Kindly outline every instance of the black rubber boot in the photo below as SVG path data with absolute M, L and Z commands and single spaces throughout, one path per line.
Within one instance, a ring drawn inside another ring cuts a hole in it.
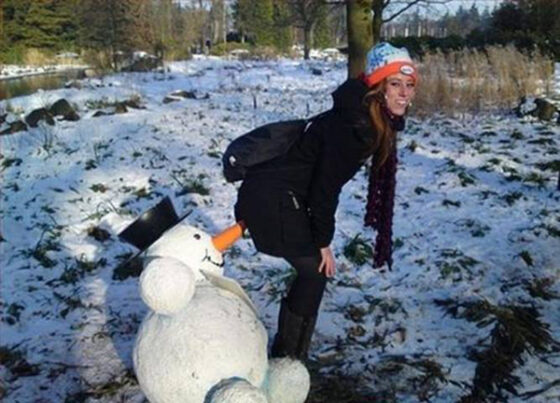
M 315 325 L 317 316 L 307 317 L 300 316 L 294 313 L 289 308 L 286 299 L 281 300 L 277 334 L 275 335 L 273 344 L 271 350 L 271 356 L 276 358 L 289 356 L 304 361 L 307 359 L 307 355 Z

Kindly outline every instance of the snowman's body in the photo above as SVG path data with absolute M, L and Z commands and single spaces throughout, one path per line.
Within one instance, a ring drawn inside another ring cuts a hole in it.
M 144 320 L 138 333 L 133 354 L 135 371 L 140 385 L 147 398 L 153 403 L 197 403 L 221 401 L 223 397 L 212 400 L 212 394 L 228 397 L 227 402 L 270 402 L 275 401 L 304 402 L 309 388 L 309 375 L 301 363 L 293 361 L 290 369 L 273 379 L 267 376 L 272 368 L 267 358 L 267 333 L 248 297 L 233 280 L 222 277 L 223 260 L 220 252 L 213 248 L 210 235 L 184 224 L 178 224 L 166 233 L 147 250 L 147 263 L 140 279 L 141 295 L 151 309 Z M 280 400 L 274 396 L 283 395 L 284 381 L 291 384 L 290 389 L 298 391 L 293 398 L 293 391 Z M 208 281 L 203 273 L 214 279 L 219 279 L 236 287 L 221 287 L 219 281 Z M 244 381 L 223 383 L 231 379 Z

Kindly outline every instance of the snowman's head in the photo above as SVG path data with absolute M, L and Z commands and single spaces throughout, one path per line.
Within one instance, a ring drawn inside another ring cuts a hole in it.
M 155 242 L 146 250 L 146 258 L 167 257 L 176 259 L 187 266 L 193 271 L 196 281 L 203 280 L 204 278 L 200 271 L 201 269 L 219 275 L 223 275 L 223 258 L 221 253 L 213 245 L 211 236 L 201 230 L 181 222 L 167 231 Z

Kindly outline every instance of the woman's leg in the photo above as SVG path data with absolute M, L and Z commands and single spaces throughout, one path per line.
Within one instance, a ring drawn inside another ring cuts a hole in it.
M 298 273 L 291 286 L 287 296 L 281 301 L 278 324 L 278 330 L 273 343 L 271 355 L 275 357 L 289 356 L 300 359 L 305 360 L 315 326 L 318 311 L 327 280 L 323 273 L 317 272 L 321 259 L 319 254 L 312 256 L 286 258 Z
M 313 256 L 309 256 L 286 258 L 287 261 L 294 267 L 297 272 L 297 276 L 292 283 L 286 299 L 289 307 L 291 311 L 301 316 L 306 317 L 317 315 L 327 280 L 326 275 L 317 271 L 321 262 L 321 256 L 318 254 Z

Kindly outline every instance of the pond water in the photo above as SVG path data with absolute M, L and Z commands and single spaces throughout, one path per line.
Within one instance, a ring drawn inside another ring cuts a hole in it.
M 31 94 L 40 89 L 44 90 L 62 88 L 67 81 L 75 79 L 85 78 L 83 69 L 74 69 L 72 70 L 67 70 L 54 73 L 50 73 L 28 76 L 17 78 L 0 80 L 0 100 Z

